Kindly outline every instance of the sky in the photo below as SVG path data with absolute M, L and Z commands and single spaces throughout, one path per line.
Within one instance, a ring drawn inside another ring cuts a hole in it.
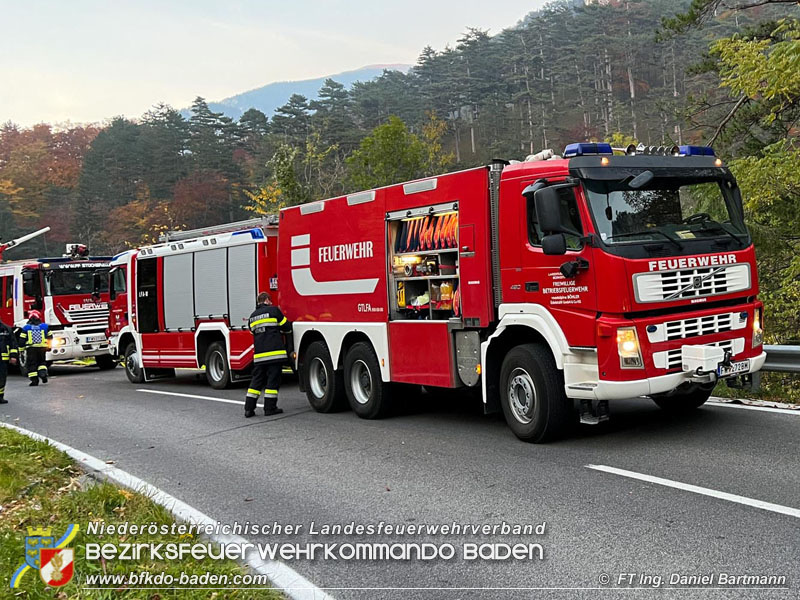
M 100 122 L 119 115 L 138 117 L 159 101 L 180 108 L 188 107 L 198 94 L 213 102 L 276 81 L 309 79 L 377 64 L 413 64 L 426 44 L 438 50 L 453 44 L 468 27 L 478 27 L 494 34 L 515 24 L 529 12 L 542 6 L 546 0 L 505 0 L 495 3 L 484 0 L 239 0 L 223 1 L 201 0 L 0 0 L 0 11 L 4 25 L 0 41 L 0 123 L 10 121 L 27 127 L 40 122 L 57 124 Z

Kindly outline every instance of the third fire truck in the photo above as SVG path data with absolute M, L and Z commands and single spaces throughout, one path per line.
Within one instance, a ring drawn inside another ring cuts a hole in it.
M 0 317 L 4 323 L 20 327 L 24 325 L 31 310 L 39 311 L 53 334 L 46 356 L 47 361 L 63 361 L 88 358 L 94 358 L 101 369 L 112 369 L 116 364 L 108 352 L 108 340 L 105 332 L 108 318 L 108 295 L 104 285 L 109 267 L 109 259 L 105 257 L 89 257 L 85 245 L 69 244 L 63 257 L 26 259 L 0 263 Z M 5 244 L 0 244 L 0 260 L 4 251 L 50 230 L 46 228 Z M 20 360 L 24 362 L 25 353 L 21 353 Z
M 742 378 L 760 369 L 765 358 L 754 248 L 744 223 L 741 195 L 733 175 L 708 147 L 634 148 L 615 153 L 608 144 L 571 143 L 561 157 L 546 151 L 514 164 L 504 162 L 283 209 L 279 226 L 281 307 L 294 325 L 296 362 L 310 405 L 322 413 L 348 405 L 362 418 L 385 416 L 397 384 L 480 389 L 487 412 L 501 409 L 510 428 L 521 440 L 544 441 L 562 436 L 575 420 L 594 423 L 607 419 L 609 400 L 647 396 L 667 411 L 686 411 L 705 403 L 718 379 Z

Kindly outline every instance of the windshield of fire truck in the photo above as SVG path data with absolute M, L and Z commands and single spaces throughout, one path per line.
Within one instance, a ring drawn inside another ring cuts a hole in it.
M 95 289 L 96 280 L 94 274 L 96 269 L 89 269 L 85 270 L 54 270 L 45 272 L 45 295 L 50 296 L 55 296 L 81 294 L 91 294 Z
M 668 177 L 661 178 L 655 177 L 640 189 L 632 189 L 624 182 L 585 180 L 584 184 L 598 234 L 605 244 L 640 243 L 644 241 L 670 241 L 678 246 L 686 241 L 721 237 L 731 239 L 742 247 L 747 244 L 748 234 L 743 221 L 740 206 L 724 180 L 691 180 Z

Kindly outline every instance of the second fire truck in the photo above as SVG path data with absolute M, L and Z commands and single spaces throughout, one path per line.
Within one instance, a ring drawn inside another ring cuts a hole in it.
M 218 390 L 227 387 L 233 382 L 249 378 L 253 357 L 253 337 L 248 327 L 248 318 L 254 309 L 258 291 L 270 290 L 277 294 L 277 225 L 269 217 L 188 231 L 171 232 L 165 235 L 162 243 L 121 253 L 112 259 L 109 286 L 111 308 L 108 327 L 112 354 L 124 359 L 126 375 L 133 384 L 176 374 L 175 368 L 204 369 L 209 384 Z

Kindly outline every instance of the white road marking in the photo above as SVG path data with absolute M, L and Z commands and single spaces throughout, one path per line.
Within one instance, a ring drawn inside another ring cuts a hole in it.
M 603 465 L 584 465 L 588 468 L 660 485 L 733 502 L 757 508 L 790 516 L 800 519 L 800 509 L 793 508 L 711 489 L 662 478 L 617 468 Z
M 138 392 L 163 395 L 167 395 L 181 397 L 206 400 L 231 404 L 244 405 L 245 401 L 232 400 L 220 398 L 199 395 L 189 394 L 147 389 L 137 389 L 136 391 Z
M 777 413 L 787 415 L 800 416 L 800 410 L 796 409 L 778 408 L 746 405 L 742 404 L 736 404 L 728 402 L 722 402 L 711 399 L 705 406 L 732 408 L 757 411 Z
M 141 493 L 171 512 L 177 520 L 216 528 L 218 521 L 208 516 L 157 487 L 118 468 L 109 465 L 97 458 L 67 445 L 34 432 L 6 423 L 0 422 L 0 427 L 6 427 L 34 439 L 46 442 L 67 454 L 88 470 L 98 473 L 101 477 L 109 479 L 122 486 Z M 293 600 L 333 600 L 333 598 L 287 565 L 279 561 L 262 560 L 254 548 L 245 560 L 245 564 L 258 573 L 266 576 L 276 588 L 281 590 Z M 219 534 L 207 537 L 219 544 L 243 544 L 248 542 L 240 536 Z

